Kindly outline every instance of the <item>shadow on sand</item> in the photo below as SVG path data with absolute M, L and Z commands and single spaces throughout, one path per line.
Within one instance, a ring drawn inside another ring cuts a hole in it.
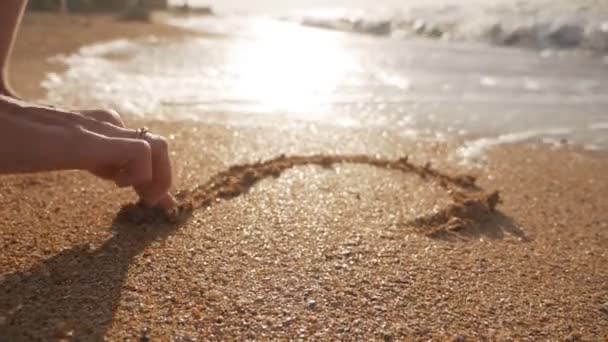
M 506 233 L 521 237 L 525 237 L 512 221 L 494 208 L 499 201 L 497 192 L 486 196 L 475 184 L 474 178 L 469 176 L 450 176 L 434 170 L 427 166 L 415 166 L 406 159 L 388 160 L 366 156 L 283 156 L 267 161 L 251 164 L 235 166 L 212 177 L 207 183 L 179 194 L 182 200 L 190 204 L 184 208 L 179 221 L 172 223 L 160 222 L 157 214 L 145 211 L 135 205 L 125 206 L 111 225 L 114 235 L 100 247 L 93 249 L 87 246 L 76 246 L 39 263 L 28 270 L 11 274 L 0 278 L 0 337 L 6 341 L 71 339 L 80 340 L 102 340 L 112 321 L 118 305 L 130 263 L 152 243 L 169 237 L 185 224 L 194 209 L 212 205 L 219 199 L 230 199 L 246 193 L 262 178 L 277 177 L 286 170 L 301 165 L 319 165 L 328 169 L 338 163 L 364 164 L 402 172 L 412 173 L 424 179 L 435 182 L 450 192 L 458 194 L 454 205 L 432 216 L 420 218 L 406 224 L 433 238 L 450 239 L 455 234 L 473 237 L 483 235 L 499 239 Z M 475 221 L 482 216 L 483 221 Z
M 464 226 L 446 227 L 437 227 L 432 232 L 426 233 L 427 236 L 434 239 L 447 241 L 468 240 L 472 239 L 475 240 L 483 239 L 492 240 L 500 240 L 508 236 L 516 237 L 520 242 L 530 242 L 531 240 L 519 226 L 516 222 L 499 210 L 495 210 L 473 221 L 466 222 Z
M 112 321 L 113 315 L 121 297 L 121 290 L 127 275 L 129 266 L 133 259 L 154 241 L 162 240 L 173 234 L 182 224 L 159 224 L 137 227 L 116 221 L 112 223 L 113 236 L 98 248 L 92 249 L 85 245 L 72 248 L 39 263 L 27 271 L 6 276 L 0 284 L 0 336 L 7 341 L 55 340 L 63 338 L 79 340 L 102 340 L 104 335 Z

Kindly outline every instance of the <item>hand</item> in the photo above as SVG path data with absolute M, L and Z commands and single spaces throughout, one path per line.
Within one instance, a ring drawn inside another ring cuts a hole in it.
M 172 182 L 172 173 L 167 142 L 163 137 L 151 134 L 140 135 L 136 130 L 127 129 L 119 115 L 111 111 L 86 111 L 79 113 L 35 104 L 0 94 L 0 174 L 9 173 L 38 172 L 74 169 L 87 170 L 100 177 L 111 180 L 121 187 L 132 186 L 140 197 L 143 203 L 150 207 L 161 207 L 167 210 L 173 210 L 177 202 L 169 192 Z
M 98 151 L 100 158 L 89 171 L 99 177 L 113 181 L 120 187 L 133 186 L 143 203 L 150 207 L 155 206 L 168 210 L 175 209 L 176 201 L 169 191 L 172 183 L 172 172 L 167 141 L 163 137 L 149 133 L 138 138 L 136 131 L 126 129 L 124 122 L 117 112 L 105 110 L 87 110 L 78 112 L 85 116 L 110 126 L 92 129 L 104 133 L 110 138 L 120 138 L 113 143 L 108 144 L 102 138 L 98 146 L 92 148 L 92 151 Z

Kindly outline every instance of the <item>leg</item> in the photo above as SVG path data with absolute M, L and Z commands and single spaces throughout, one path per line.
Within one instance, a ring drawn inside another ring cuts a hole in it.
M 16 34 L 28 0 L 1 0 L 0 3 L 0 94 L 11 96 L 15 95 L 10 88 L 8 81 L 8 64 L 11 51 Z

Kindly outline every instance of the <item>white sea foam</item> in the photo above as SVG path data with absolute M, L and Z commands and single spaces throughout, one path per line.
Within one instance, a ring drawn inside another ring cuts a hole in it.
M 480 78 L 480 81 L 479 81 L 482 86 L 491 87 L 496 86 L 498 83 L 497 79 L 493 77 L 488 76 L 484 76 Z
M 140 116 L 147 111 L 155 109 L 158 105 L 153 96 L 143 94 L 153 85 L 155 75 L 146 76 L 142 74 L 129 74 L 121 70 L 121 61 L 116 61 L 112 58 L 119 55 L 130 56 L 143 46 L 139 42 L 122 39 L 84 46 L 77 53 L 66 56 L 57 56 L 53 58 L 53 62 L 65 64 L 68 68 L 63 74 L 48 73 L 40 85 L 47 90 L 47 100 L 52 103 L 71 103 L 77 106 L 112 108 L 128 116 Z
M 597 123 L 593 123 L 588 126 L 589 130 L 595 131 L 600 130 L 608 130 L 608 122 L 595 122 Z
M 597 51 L 608 51 L 608 21 L 606 21 L 606 8 L 594 11 L 572 5 L 553 8 L 543 3 L 544 8 L 519 9 L 515 6 L 508 8 L 488 5 L 482 6 L 461 5 L 439 6 L 435 4 L 421 7 L 404 6 L 391 11 L 385 10 L 364 10 L 352 9 L 312 10 L 287 16 L 289 20 L 297 21 L 303 25 L 336 30 L 383 36 L 388 36 L 402 39 L 414 36 L 420 36 L 445 40 L 472 41 L 481 41 L 499 45 L 534 47 L 539 49 L 554 48 L 582 48 Z
M 566 137 L 574 131 L 568 128 L 549 128 L 547 129 L 526 131 L 504 134 L 494 137 L 485 137 L 465 143 L 462 147 L 457 150 L 457 156 L 465 163 L 479 163 L 484 161 L 486 151 L 491 148 L 499 145 L 519 143 L 536 140 L 553 136 L 562 137 Z
M 111 41 L 93 44 L 82 47 L 79 50 L 79 54 L 86 57 L 101 56 L 112 54 L 131 53 L 135 51 L 139 47 L 135 42 L 125 39 L 118 39 Z

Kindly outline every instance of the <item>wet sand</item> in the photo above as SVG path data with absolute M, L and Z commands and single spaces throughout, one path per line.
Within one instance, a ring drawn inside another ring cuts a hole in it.
M 51 57 L 61 54 L 68 54 L 76 52 L 82 45 L 122 38 L 138 38 L 153 35 L 159 38 L 176 38 L 189 34 L 186 30 L 153 23 L 117 21 L 115 16 L 109 15 L 75 15 L 65 16 L 49 13 L 28 13 L 24 18 L 11 60 L 10 76 L 13 86 L 18 93 L 30 98 L 44 98 L 44 89 L 39 86 L 46 73 L 51 71 L 60 72 L 63 65 L 47 60 Z
M 485 168 L 465 169 L 449 159 L 455 148 L 449 144 L 420 142 L 378 129 L 341 129 L 305 124 L 286 127 L 233 127 L 190 123 L 130 122 L 135 127 L 145 124 L 170 138 L 177 175 L 176 191 L 188 198 L 194 210 L 175 224 L 124 219 L 120 208 L 136 200 L 132 193 L 79 172 L 0 177 L 0 335 L 12 341 L 38 339 L 123 340 L 327 339 L 352 340 L 602 340 L 608 337 L 608 179 L 608 160 L 604 154 L 592 154 L 566 147 L 557 150 L 546 146 L 520 145 L 496 148 L 489 153 Z M 35 82 L 48 67 L 45 56 L 62 53 L 98 38 L 101 31 L 120 35 L 125 28 L 112 31 L 113 23 L 90 26 L 89 32 L 50 41 L 43 51 L 31 44 L 19 44 L 15 56 L 29 56 L 32 66 L 15 62 L 14 85 L 25 97 L 40 96 Z M 68 29 L 41 22 L 22 31 L 21 39 L 39 39 L 28 34 Z M 499 191 L 502 204 L 483 195 Z M 468 207 L 461 204 L 481 196 Z M 161 35 L 165 28 L 151 25 Z M 467 176 L 477 176 L 475 186 Z

